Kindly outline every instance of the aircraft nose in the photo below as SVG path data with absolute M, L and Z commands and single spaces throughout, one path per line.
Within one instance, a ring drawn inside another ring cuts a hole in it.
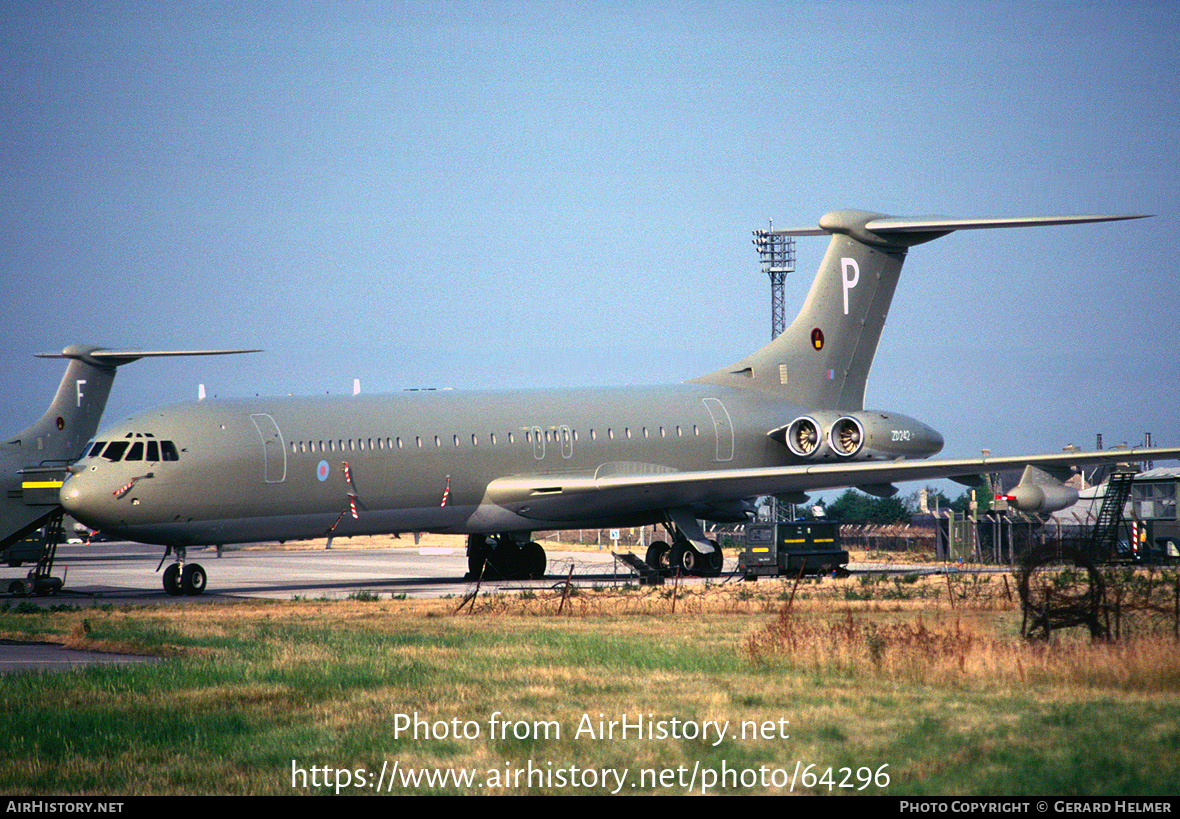
M 77 484 L 79 483 L 78 474 L 71 469 L 71 474 L 65 481 L 59 491 L 59 501 L 65 510 L 73 517 L 79 509 L 80 505 L 81 491 Z
M 92 481 L 87 480 L 86 473 L 75 473 L 66 479 L 59 491 L 59 501 L 65 510 L 70 516 L 92 528 L 97 528 L 99 510 L 98 505 L 99 495 L 96 491 Z

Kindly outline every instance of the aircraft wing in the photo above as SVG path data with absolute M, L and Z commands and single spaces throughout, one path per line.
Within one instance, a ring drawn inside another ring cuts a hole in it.
M 1180 459 L 1180 448 L 1140 448 L 1118 450 L 947 460 L 913 460 L 844 462 L 741 469 L 720 469 L 690 472 L 676 471 L 654 465 L 618 463 L 604 465 L 593 474 L 580 473 L 563 475 L 504 477 L 489 484 L 485 500 L 534 520 L 558 521 L 633 513 L 654 509 L 716 504 L 721 501 L 736 501 L 761 495 L 806 492 L 853 486 L 884 486 L 898 482 L 965 478 L 1017 469 L 1030 465 L 1047 470 L 1087 465 Z

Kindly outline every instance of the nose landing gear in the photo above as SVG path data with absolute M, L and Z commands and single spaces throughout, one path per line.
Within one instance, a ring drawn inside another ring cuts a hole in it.
M 163 588 L 171 596 L 188 595 L 193 596 L 203 594 L 207 584 L 207 575 L 203 567 L 197 563 L 185 563 L 185 547 L 175 547 L 176 561 L 168 566 L 163 573 Z M 161 561 L 161 565 L 174 548 L 168 547 Z

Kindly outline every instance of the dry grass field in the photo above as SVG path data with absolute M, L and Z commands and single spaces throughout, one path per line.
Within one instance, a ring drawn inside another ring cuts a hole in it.
M 741 583 L 647 588 L 586 588 L 434 600 L 370 599 L 249 602 L 192 606 L 65 608 L 50 612 L 10 605 L 0 616 L 0 638 L 53 640 L 84 648 L 160 655 L 164 661 L 146 666 L 90 668 L 70 673 L 8 675 L 0 683 L 6 727 L 0 790 L 7 794 L 594 793 L 797 793 L 943 795 L 1176 795 L 1180 790 L 1180 655 L 1167 597 L 1176 580 L 1157 573 L 1149 591 L 1163 601 L 1152 610 L 1133 608 L 1131 582 L 1117 640 L 1095 642 L 1081 629 L 1060 630 L 1049 643 L 1024 641 L 1012 578 L 1000 574 Z

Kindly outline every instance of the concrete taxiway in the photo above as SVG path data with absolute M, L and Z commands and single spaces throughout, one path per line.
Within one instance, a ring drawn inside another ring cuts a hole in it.
M 58 644 L 0 640 L 0 674 L 27 671 L 61 671 L 74 670 L 97 664 L 134 664 L 158 662 L 161 658 L 68 649 Z
M 463 579 L 468 567 L 462 538 L 434 538 L 417 546 L 408 537 L 392 546 L 358 547 L 345 541 L 328 550 L 322 542 L 303 548 L 284 548 L 277 545 L 217 550 L 213 549 L 189 549 L 186 561 L 201 563 L 209 578 L 204 595 L 171 597 L 163 590 L 159 568 L 162 548 L 131 543 L 72 544 L 60 546 L 53 575 L 64 580 L 64 590 L 55 596 L 40 598 L 7 598 L 41 605 L 107 603 L 188 603 L 227 598 L 342 598 L 362 592 L 383 596 L 429 597 L 466 594 L 475 584 Z M 482 588 L 490 590 L 548 587 L 572 574 L 577 582 L 634 582 L 635 577 L 628 567 L 615 559 L 607 548 L 565 552 L 550 548 L 547 577 L 532 581 L 484 581 Z M 24 576 L 27 569 L 0 569 L 0 588 L 6 589 L 11 581 Z
M 382 596 L 435 597 L 467 594 L 476 584 L 465 579 L 467 564 L 463 537 L 428 535 L 416 546 L 411 537 L 337 540 L 334 548 L 325 549 L 325 541 L 283 546 L 276 544 L 226 548 L 219 554 L 213 547 L 188 550 L 187 561 L 200 563 L 206 570 L 209 585 L 201 596 L 170 596 L 163 590 L 160 570 L 162 547 L 130 543 L 67 544 L 60 546 L 53 574 L 64 581 L 64 589 L 55 596 L 26 598 L 0 594 L 12 606 L 24 601 L 38 606 L 105 604 L 188 604 L 236 598 L 292 599 L 297 598 L 345 598 L 362 592 Z M 481 588 L 489 591 L 550 587 L 572 575 L 574 582 L 603 584 L 638 582 L 629 566 L 614 558 L 608 546 L 563 548 L 547 541 L 548 569 L 543 580 L 484 581 Z M 955 569 L 939 564 L 848 564 L 852 572 L 899 571 L 925 573 Z M 26 575 L 28 568 L 0 567 L 0 590 Z M 736 553 L 731 549 L 724 564 L 728 573 L 736 567 Z M 643 551 L 642 547 L 620 547 L 620 551 Z

